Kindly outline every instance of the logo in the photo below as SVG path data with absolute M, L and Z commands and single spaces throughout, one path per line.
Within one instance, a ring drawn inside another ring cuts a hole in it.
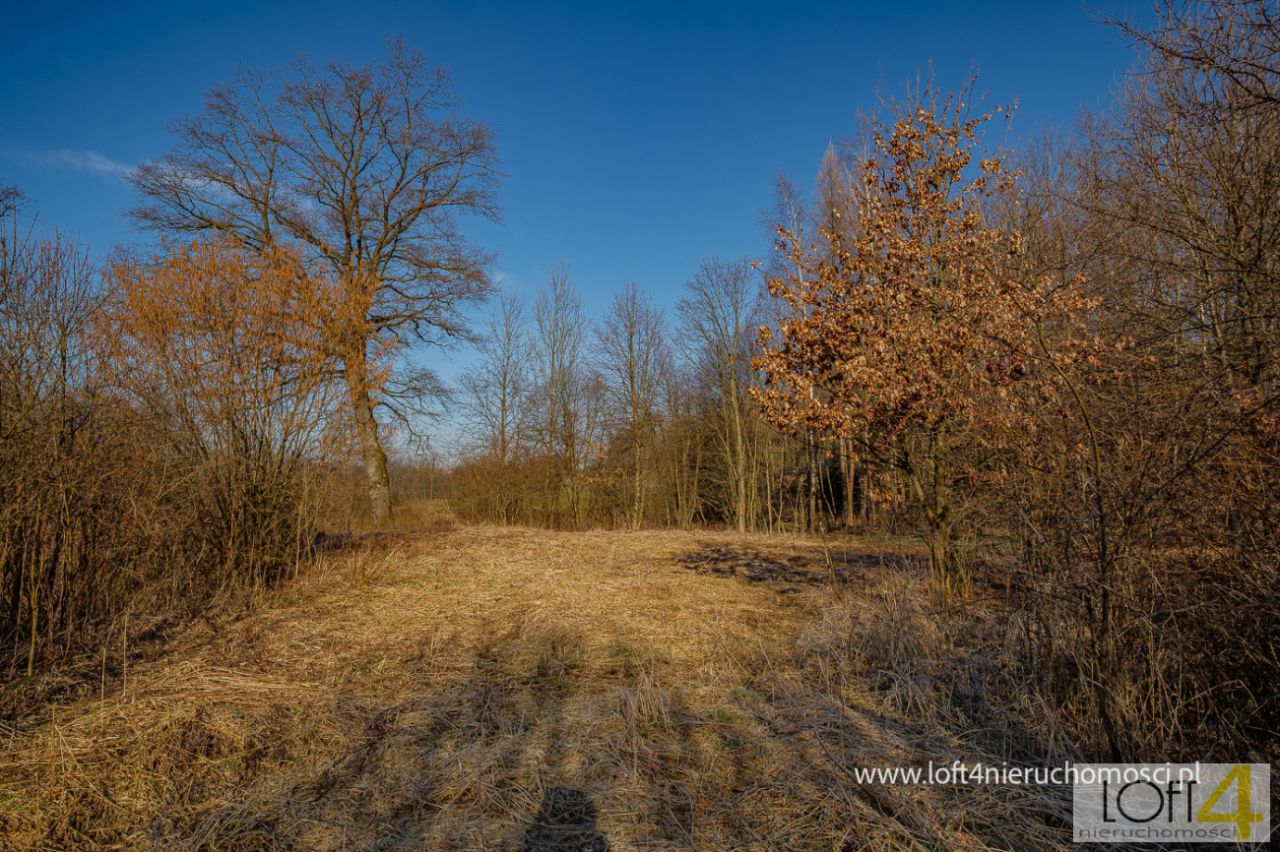
M 1270 767 L 1266 764 L 1195 764 L 1077 764 L 1073 786 L 1073 838 L 1074 842 L 1181 843 L 1263 843 L 1270 838 Z

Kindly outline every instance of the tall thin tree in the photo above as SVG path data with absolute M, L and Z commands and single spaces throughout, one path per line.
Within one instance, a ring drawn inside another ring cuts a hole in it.
M 728 515 L 738 531 L 745 531 L 753 522 L 750 511 L 752 479 L 747 405 L 753 347 L 759 316 L 756 279 L 749 263 L 712 258 L 705 261 L 686 285 L 686 294 L 677 307 L 684 326 L 681 337 L 686 356 L 697 370 L 706 386 L 713 389 L 716 405 L 716 438 L 724 468 Z
M 669 364 L 661 310 L 654 307 L 635 283 L 628 283 L 616 297 L 597 332 L 597 340 L 615 429 L 627 444 L 630 468 L 627 472 L 631 490 L 630 525 L 637 529 L 642 522 L 645 508 L 644 469 L 656 426 L 662 377 Z

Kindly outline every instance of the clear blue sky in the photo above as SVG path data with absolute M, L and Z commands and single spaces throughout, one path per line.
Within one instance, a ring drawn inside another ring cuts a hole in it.
M 502 222 L 471 227 L 475 240 L 497 253 L 501 279 L 527 292 L 555 262 L 566 262 L 590 309 L 601 307 L 624 281 L 635 280 L 668 306 L 703 256 L 762 256 L 770 246 L 762 220 L 780 171 L 808 189 L 827 143 L 853 134 L 858 109 L 873 107 L 877 93 L 900 95 L 907 81 L 931 63 L 941 83 L 954 86 L 976 67 L 991 103 L 1020 101 L 1015 129 L 1069 128 L 1085 107 L 1101 108 L 1133 59 L 1128 45 L 1079 0 L 969 3 L 922 0 L 915 2 L 618 2 L 541 4 L 505 2 L 210 2 L 21 2 L 7 0 L 0 46 L 0 182 L 16 182 L 31 196 L 43 222 L 81 237 L 99 258 L 115 243 L 139 239 L 122 213 L 134 200 L 120 173 L 169 149 L 171 120 L 199 109 L 203 92 L 244 65 L 284 64 L 296 58 L 368 60 L 381 56 L 386 37 L 399 34 L 449 70 L 469 116 L 491 124 L 507 178 L 501 188 Z
M 32 196 L 43 221 L 81 236 L 100 256 L 112 243 L 136 238 L 122 212 L 133 201 L 117 170 L 163 154 L 171 142 L 167 129 L 174 117 L 198 110 L 204 91 L 233 74 L 237 64 L 270 65 L 298 57 L 368 59 L 379 57 L 386 35 L 400 34 L 450 71 L 468 114 L 493 125 L 507 178 L 501 190 L 502 223 L 472 228 L 475 238 L 499 254 L 498 270 L 525 286 L 535 285 L 552 262 L 566 261 L 591 304 L 633 278 L 667 302 L 707 253 L 759 255 L 767 246 L 761 219 L 779 171 L 807 188 L 828 140 L 850 136 L 857 108 L 873 105 L 876 91 L 898 95 L 910 77 L 931 62 L 942 82 L 959 81 L 973 65 L 992 101 L 1020 100 L 1017 127 L 1070 126 L 1084 106 L 1105 105 L 1112 86 L 1130 63 L 1130 49 L 1080 2 L 759 3 L 743 0 L 712 4 L 663 2 L 555 4 L 482 2 L 88 3 L 7 2 L 0 56 L 0 181 L 17 182 Z

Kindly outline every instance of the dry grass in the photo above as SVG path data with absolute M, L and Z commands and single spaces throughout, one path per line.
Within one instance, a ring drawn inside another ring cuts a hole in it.
M 824 548 L 814 540 L 663 531 L 571 533 L 475 527 L 381 538 L 363 549 L 332 552 L 310 573 L 248 616 L 194 624 L 158 653 L 104 679 L 91 696 L 14 717 L 0 759 L 0 834 L 11 848 L 273 848 L 642 849 L 1037 848 L 1065 845 L 1062 796 L 1042 790 L 860 786 L 850 776 L 852 766 L 998 761 L 1005 755 L 938 677 L 962 652 L 922 610 L 921 579 L 911 563 L 873 546 Z

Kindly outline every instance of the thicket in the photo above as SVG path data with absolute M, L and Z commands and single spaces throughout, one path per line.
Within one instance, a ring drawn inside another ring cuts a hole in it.
M 296 568 L 314 546 L 321 516 L 332 513 L 333 493 L 328 481 L 343 440 L 331 383 L 306 341 L 313 332 L 291 298 L 304 278 L 290 255 L 248 252 L 217 241 L 177 247 L 161 258 L 117 261 L 101 282 L 79 247 L 61 236 L 39 237 L 21 229 L 20 199 L 11 192 L 0 241 L 0 619 L 0 634 L 10 652 L 9 669 L 31 673 L 40 661 L 50 662 L 127 629 L 130 614 L 135 632 L 191 615 L 220 595 L 257 592 Z

